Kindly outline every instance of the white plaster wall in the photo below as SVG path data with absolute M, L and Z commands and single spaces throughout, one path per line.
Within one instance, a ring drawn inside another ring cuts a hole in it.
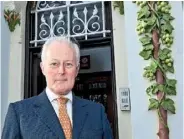
M 10 46 L 11 44 L 10 53 L 10 60 L 9 77 L 9 102 L 12 102 L 20 100 L 22 98 L 21 95 L 21 79 L 22 73 L 21 66 L 21 62 L 22 54 L 21 56 L 22 46 L 19 42 L 20 42 L 21 29 L 20 25 L 19 27 L 18 25 L 13 33 L 11 33 L 11 37 Z
M 8 83 L 9 71 L 8 73 L 9 66 L 10 44 L 10 32 L 7 23 L 4 18 L 3 6 L 3 2 L 0 2 L 0 29 L 0 43 L 1 47 L 0 54 L 1 68 L 0 66 L 1 72 L 1 84 L 0 82 L 1 88 L 1 106 L 1 122 L 0 127 L 1 125 L 0 131 L 3 127 L 4 121 L 8 105 L 8 93 L 9 89 L 8 87 Z M 1 130 L 0 132 L 1 134 Z
M 183 127 L 182 123 L 183 119 L 183 102 L 183 94 L 184 96 L 183 88 L 184 84 L 183 79 L 183 70 L 184 72 L 183 63 L 184 61 L 183 56 L 184 52 L 183 51 L 184 47 L 183 42 L 183 14 L 182 3 L 181 1 L 173 2 L 173 1 L 171 2 L 172 6 L 172 14 L 175 19 L 173 22 L 173 25 L 175 29 L 174 32 L 175 40 L 174 38 L 173 50 L 173 54 L 175 62 L 174 65 L 175 70 L 176 70 L 174 75 L 170 75 L 170 77 L 176 78 L 177 82 L 178 80 L 177 87 L 177 96 L 175 97 L 171 97 L 175 100 L 176 106 L 176 113 L 175 115 L 171 115 L 171 113 L 168 117 L 168 122 L 170 129 L 170 138 L 173 139 L 178 139 L 183 138 Z
M 132 112 L 128 111 L 121 111 L 120 108 L 120 96 L 119 98 L 120 93 L 119 88 L 124 87 L 128 87 L 128 79 L 127 58 L 127 46 L 125 43 L 126 39 L 125 41 L 125 19 L 124 15 L 120 15 L 118 10 L 119 9 L 115 10 L 113 8 L 112 6 L 112 14 L 113 30 L 114 48 L 115 64 L 116 82 L 117 103 L 118 118 L 119 138 L 120 139 L 132 139 L 131 124 L 130 113 Z M 113 2 L 112 5 L 113 7 Z
M 182 30 L 183 34 L 183 41 L 184 39 L 184 1 L 182 1 L 182 6 L 183 14 L 182 18 L 183 16 L 183 32 Z M 183 121 L 183 139 L 184 137 L 184 115 L 182 119 Z M 183 99 L 183 105 L 182 105 L 184 108 L 184 96 Z M 183 62 L 183 70 L 184 68 L 184 60 Z M 184 41 L 182 45 L 184 48 Z M 184 54 L 182 58 L 183 60 L 184 58 Z M 184 78 L 184 75 L 181 77 Z M 184 89 L 183 87 L 183 91 L 184 93 Z M 183 82 L 184 84 L 184 81 Z M 183 93 L 183 95 L 184 95 L 184 94 Z
M 156 139 L 157 137 L 156 133 L 158 132 L 158 119 L 155 111 L 148 111 L 148 97 L 146 94 L 145 89 L 148 87 L 149 83 L 142 77 L 143 69 L 148 62 L 142 59 L 139 55 L 139 53 L 142 47 L 137 37 L 137 34 L 135 30 L 136 26 L 137 10 L 137 6 L 131 2 L 125 2 L 125 16 L 126 38 L 126 46 L 128 54 L 128 75 L 129 85 L 131 93 L 131 97 L 132 109 L 131 113 L 132 133 L 133 139 Z M 175 18 L 173 24 L 175 29 L 174 34 L 175 38 L 173 46 L 173 54 L 175 62 L 174 64 L 176 72 L 174 76 L 178 81 L 177 88 L 177 92 L 178 92 L 176 97 L 172 97 L 176 103 L 176 114 L 174 115 L 168 114 L 168 122 L 170 129 L 170 139 L 182 139 L 182 123 L 183 109 L 182 105 L 183 93 L 182 89 L 183 83 L 182 77 L 183 73 L 183 57 L 182 59 L 183 53 L 183 44 L 182 37 L 183 39 L 182 9 L 181 2 L 171 2 L 172 6 L 172 14 Z
M 1 38 L 1 29 L 2 27 L 1 26 L 2 22 L 1 24 L 2 18 L 2 3 L 0 0 L 0 16 L 1 14 L 0 19 L 0 40 Z M 0 123 L 0 129 L 2 129 L 2 111 L 1 102 L 0 104 L 0 116 L 1 114 Z M 1 79 L 0 82 L 0 100 L 3 101 L 1 100 L 2 96 L 1 98 L 2 93 L 1 88 Z M 0 52 L 0 69 L 1 69 L 1 53 Z M 3 49 L 1 47 L 2 47 L 0 42 L 0 51 L 1 52 L 3 52 L 1 50 Z M 1 71 L 0 72 L 0 80 L 1 78 Z M 1 131 L 0 130 L 0 132 L 1 132 Z
M 16 9 L 15 4 L 13 1 L 9 2 L 4 2 L 4 8 L 13 9 L 14 9 L 19 12 L 20 12 L 21 20 L 21 26 L 17 25 L 15 30 L 13 31 L 15 32 L 11 32 L 10 37 L 10 56 L 9 61 L 10 59 L 9 70 L 9 86 L 8 99 L 8 103 L 14 102 L 19 100 L 23 99 L 23 95 L 24 79 L 24 62 L 25 38 L 25 18 L 26 2 L 22 2 L 23 5 L 23 3 L 25 4 L 24 6 L 22 5 Z

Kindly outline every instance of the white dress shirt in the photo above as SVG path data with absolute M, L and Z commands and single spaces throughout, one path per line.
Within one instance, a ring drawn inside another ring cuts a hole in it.
M 60 97 L 58 96 L 54 93 L 47 87 L 46 88 L 46 92 L 47 96 L 53 107 L 58 117 L 59 117 L 59 106 L 57 101 L 57 97 L 58 98 Z M 72 116 L 72 103 L 73 99 L 72 95 L 72 91 L 71 91 L 66 95 L 63 96 L 69 99 L 67 103 L 66 102 L 67 112 L 68 114 L 72 125 L 73 125 Z

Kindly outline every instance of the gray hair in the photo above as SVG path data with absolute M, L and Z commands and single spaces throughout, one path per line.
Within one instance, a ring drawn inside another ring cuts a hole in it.
M 75 51 L 76 57 L 76 62 L 78 66 L 80 62 L 80 52 L 79 45 L 70 40 L 71 39 L 65 36 L 60 36 L 58 37 L 52 37 L 47 40 L 44 44 L 42 48 L 41 55 L 41 61 L 43 61 L 45 57 L 46 52 L 48 48 L 50 45 L 51 44 L 56 41 L 57 42 L 61 42 L 59 43 L 63 42 L 67 42 L 71 48 L 72 47 Z

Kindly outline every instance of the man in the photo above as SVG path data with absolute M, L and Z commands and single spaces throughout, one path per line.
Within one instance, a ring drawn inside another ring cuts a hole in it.
M 42 72 L 46 79 L 47 85 L 46 89 L 39 95 L 34 97 L 10 104 L 8 110 L 6 117 L 2 135 L 2 139 L 112 139 L 112 133 L 109 122 L 106 115 L 104 111 L 104 107 L 100 104 L 95 103 L 87 100 L 81 99 L 75 96 L 71 91 L 74 85 L 76 76 L 77 76 L 79 70 L 79 66 L 80 52 L 78 46 L 70 41 L 64 37 L 57 37 L 49 39 L 44 45 L 42 49 L 41 58 L 42 62 L 40 64 Z

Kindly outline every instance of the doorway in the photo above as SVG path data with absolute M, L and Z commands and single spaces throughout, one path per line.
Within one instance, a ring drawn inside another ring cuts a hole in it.
M 114 115 L 113 116 L 112 98 L 113 100 L 112 93 L 112 69 L 111 64 L 112 66 L 111 57 L 111 50 L 110 46 L 100 46 L 102 47 L 85 48 L 80 51 L 81 55 L 80 64 L 80 70 L 78 76 L 77 76 L 75 85 L 73 91 L 77 96 L 99 103 L 103 104 L 112 128 Z

